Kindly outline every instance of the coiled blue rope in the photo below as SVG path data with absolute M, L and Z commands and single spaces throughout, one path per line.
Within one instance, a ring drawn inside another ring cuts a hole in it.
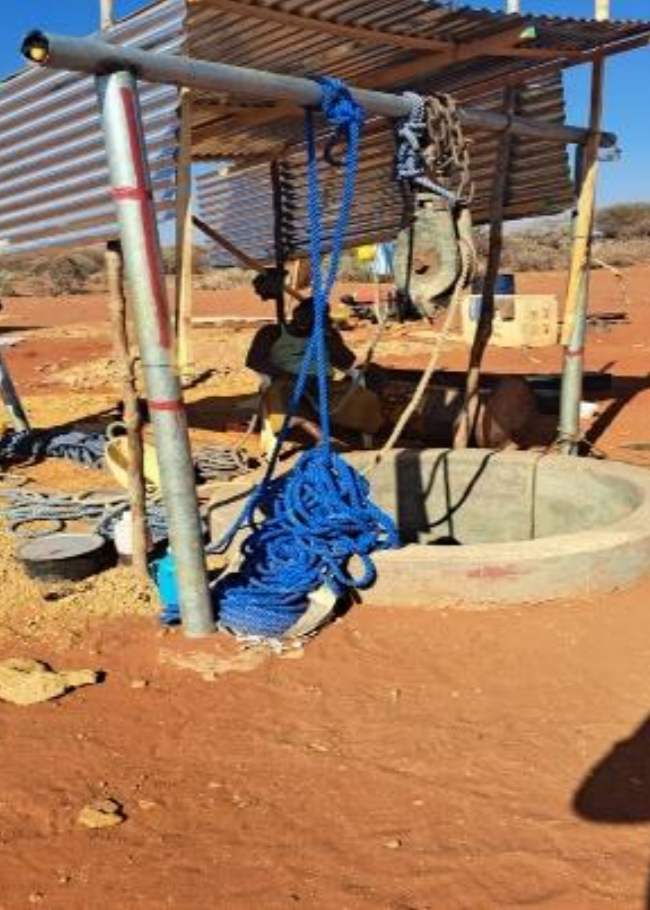
M 334 146 L 345 143 L 345 178 L 327 275 L 322 274 L 321 206 L 313 110 L 305 110 L 305 131 L 308 160 L 308 202 L 314 326 L 292 393 L 289 409 L 264 478 L 237 521 L 219 546 L 225 548 L 245 522 L 253 529 L 241 548 L 242 562 L 238 570 L 222 578 L 215 587 L 220 624 L 240 634 L 277 637 L 285 633 L 307 609 L 309 594 L 325 584 L 338 597 L 350 589 L 368 587 L 377 576 L 371 556 L 376 550 L 399 547 L 398 532 L 391 518 L 369 501 L 369 483 L 332 450 L 329 407 L 327 330 L 328 300 L 336 278 L 353 199 L 364 113 L 342 82 L 320 76 L 322 110 L 335 131 L 325 150 L 330 162 Z M 290 421 L 304 395 L 312 363 L 316 363 L 319 413 L 322 441 L 313 449 L 303 454 L 291 472 L 274 480 L 273 476 L 277 458 L 289 428 Z M 350 567 L 355 556 L 361 564 L 360 574 L 354 575 Z

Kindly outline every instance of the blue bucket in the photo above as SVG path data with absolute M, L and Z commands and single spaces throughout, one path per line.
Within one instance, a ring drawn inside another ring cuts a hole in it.
M 515 276 L 511 273 L 503 273 L 498 275 L 495 284 L 495 295 L 515 295 Z

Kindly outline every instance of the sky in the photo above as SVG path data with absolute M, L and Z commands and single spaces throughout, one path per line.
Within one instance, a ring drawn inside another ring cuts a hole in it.
M 650 166 L 648 162 L 648 145 L 650 141 L 650 119 L 645 103 L 650 101 L 650 47 L 613 58 L 607 63 L 604 127 L 618 135 L 622 154 L 620 160 L 603 164 L 600 175 L 599 202 L 603 204 L 650 199 Z M 12 73 L 23 66 L 19 51 L 22 38 L 31 28 L 40 28 L 64 34 L 83 35 L 98 29 L 99 0 L 0 0 L 0 78 Z M 568 119 L 574 125 L 585 125 L 587 117 L 589 76 L 588 67 L 581 66 L 566 72 Z M 588 17 L 593 14 L 594 0 L 521 0 L 521 12 L 580 17 Z M 610 0 L 612 19 L 650 18 L 650 0 Z M 504 8 L 505 0 L 471 0 L 451 5 L 499 10 Z M 116 0 L 116 12 L 119 18 L 144 5 L 142 0 Z

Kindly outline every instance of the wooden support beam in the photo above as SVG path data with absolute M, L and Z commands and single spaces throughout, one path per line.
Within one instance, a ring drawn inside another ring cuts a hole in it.
M 496 35 L 464 43 L 459 43 L 450 48 L 446 48 L 429 55 L 422 55 L 415 59 L 393 67 L 387 67 L 380 72 L 355 80 L 355 84 L 361 87 L 370 87 L 379 90 L 388 86 L 400 85 L 414 78 L 431 74 L 446 66 L 482 56 L 510 56 L 511 52 L 517 56 L 526 55 L 527 48 L 516 48 L 518 42 L 525 39 L 526 30 L 519 24 Z
M 285 271 L 286 257 L 283 230 L 283 216 L 284 212 L 283 203 L 281 164 L 278 160 L 273 160 L 270 165 L 270 172 L 273 200 L 274 222 L 274 239 L 276 267 L 281 275 Z M 276 321 L 280 324 L 284 324 L 286 320 L 284 292 L 280 286 L 276 300 Z
M 193 220 L 194 225 L 211 240 L 229 252 L 247 268 L 259 272 L 265 270 L 265 264 L 243 251 L 223 235 L 198 217 L 194 215 Z M 286 293 L 300 303 L 305 298 L 301 293 L 288 284 L 285 288 Z
M 591 138 L 584 150 L 583 180 L 581 184 L 573 240 L 569 273 L 569 278 L 563 322 L 562 343 L 568 345 L 572 335 L 577 314 L 578 300 L 578 289 L 584 274 L 588 271 L 591 248 L 593 222 L 595 207 L 596 182 L 598 166 L 599 131 L 602 117 L 602 89 L 603 73 L 602 62 L 594 65 L 592 79 L 590 124 L 592 129 Z
M 503 223 L 508 192 L 513 140 L 511 133 L 507 131 L 500 138 L 497 159 L 497 169 L 494 180 L 491 203 L 489 245 L 486 269 L 481 291 L 481 307 L 475 335 L 471 349 L 466 383 L 464 407 L 457 427 L 454 444 L 458 448 L 465 448 L 469 445 L 476 426 L 479 410 L 480 375 L 483 358 L 492 334 L 494 315 L 495 289 L 500 267 L 503 239 Z M 504 91 L 503 112 L 513 117 L 516 109 L 516 90 L 509 88 Z
M 595 9 L 594 11 L 595 19 L 599 21 L 608 21 L 610 17 L 610 0 L 595 0 Z
M 100 30 L 103 32 L 108 30 L 114 25 L 115 21 L 114 6 L 115 0 L 100 0 Z
M 582 396 L 584 365 L 584 350 L 589 300 L 589 277 L 598 163 L 598 142 L 602 116 L 604 61 L 600 60 L 594 63 L 592 73 L 590 117 L 591 139 L 582 150 L 580 173 L 580 188 L 577 211 L 575 219 L 568 287 L 564 315 L 562 342 L 565 347 L 558 432 L 558 445 L 563 454 L 578 455 L 580 424 L 580 404 Z
M 386 32 L 362 26 L 346 24 L 329 19 L 267 7 L 243 0 L 190 0 L 190 6 L 204 5 L 223 10 L 245 18 L 254 18 L 262 21 L 273 22 L 302 30 L 312 30 L 317 33 L 327 34 L 377 46 L 390 46 L 404 49 L 432 51 L 449 47 L 450 42 L 437 39 L 392 32 Z
M 183 384 L 193 381 L 195 369 L 192 346 L 193 274 L 192 176 L 191 172 L 192 154 L 191 104 L 189 89 L 182 89 L 179 96 L 180 110 L 180 123 L 178 155 L 176 166 L 176 238 L 175 261 L 175 320 L 177 347 L 177 360 L 180 379 Z
M 138 408 L 136 379 L 133 360 L 129 347 L 124 286 L 124 269 L 122 249 L 119 240 L 107 244 L 105 255 L 106 272 L 109 291 L 109 309 L 111 318 L 114 353 L 120 377 L 128 444 L 128 489 L 132 522 L 132 551 L 133 567 L 141 578 L 148 579 L 147 550 L 148 531 L 146 517 L 146 494 L 144 472 L 144 458 L 141 421 Z

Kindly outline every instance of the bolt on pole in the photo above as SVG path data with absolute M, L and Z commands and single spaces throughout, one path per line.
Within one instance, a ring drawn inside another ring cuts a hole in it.
M 96 77 L 96 83 L 108 160 L 110 185 L 117 209 L 126 271 L 131 291 L 145 384 L 155 437 L 161 480 L 161 490 L 168 523 L 170 543 L 175 559 L 181 614 L 185 633 L 193 638 L 214 632 L 215 625 L 207 577 L 201 522 L 195 484 L 195 476 L 180 385 L 173 352 L 173 332 L 162 264 L 151 182 L 145 148 L 136 80 L 130 72 L 116 72 L 109 75 Z

